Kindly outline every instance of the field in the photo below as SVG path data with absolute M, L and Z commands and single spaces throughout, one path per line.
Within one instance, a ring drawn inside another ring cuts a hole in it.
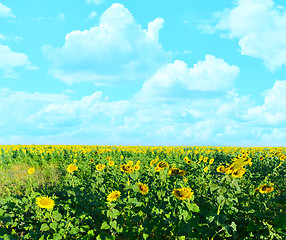
M 115 146 L 47 145 L 1 145 L 0 152 L 0 239 L 148 239 L 286 239 L 286 217 L 285 168 L 286 148 L 280 147 L 247 148 L 237 147 L 171 147 Z

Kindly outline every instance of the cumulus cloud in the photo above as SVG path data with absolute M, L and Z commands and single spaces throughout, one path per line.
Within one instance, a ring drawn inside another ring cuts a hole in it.
M 6 88 L 4 89 L 0 89 L 0 97 L 1 101 L 0 105 L 0 109 L 2 116 L 0 119 L 1 135 L 20 135 L 24 133 L 33 135 L 37 134 L 33 124 L 29 121 L 29 117 L 36 112 L 41 110 L 44 107 L 48 105 L 53 102 L 65 102 L 68 98 L 67 96 L 60 94 L 36 93 L 30 93 L 19 91 L 12 91 Z
M 163 20 L 159 18 L 148 24 L 148 30 L 142 29 L 140 25 L 136 23 L 131 13 L 122 4 L 114 4 L 104 12 L 100 18 L 100 24 L 87 30 L 81 31 L 73 31 L 65 36 L 65 42 L 63 47 L 54 49 L 50 46 L 46 46 L 42 49 L 49 57 L 53 61 L 53 65 L 50 71 L 53 76 L 69 83 L 88 81 L 98 85 L 105 85 L 120 84 L 135 80 L 142 79 L 154 73 L 158 67 L 170 60 L 171 55 L 163 50 L 161 45 L 158 41 L 158 31 L 162 26 Z
M 239 45 L 241 49 L 241 54 L 263 59 L 264 63 L 269 69 L 274 70 L 286 64 L 286 17 L 286 10 L 281 6 L 277 5 L 271 0 L 239 0 L 235 2 L 237 6 L 232 9 L 227 9 L 223 12 L 217 14 L 219 21 L 215 28 L 218 31 L 225 31 L 224 36 L 231 38 L 239 38 Z
M 8 78 L 12 77 L 12 78 L 16 76 L 14 70 L 14 68 L 19 67 L 29 67 L 31 63 L 28 61 L 28 57 L 23 53 L 21 53 L 13 52 L 8 46 L 0 44 L 0 70 L 3 70 L 4 72 L 3 77 L 7 77 Z
M 0 4 L 0 17 L 10 17 L 15 18 L 15 15 L 13 13 L 11 8 L 9 8 L 3 4 L 1 2 Z
M 0 118 L 1 135 L 0 142 L 14 144 L 20 143 L 71 144 L 86 144 L 167 145 L 258 145 L 268 145 L 272 137 L 276 136 L 276 145 L 285 142 L 286 134 L 280 134 L 286 129 L 281 126 L 274 125 L 260 126 L 251 118 L 246 121 L 244 117 L 248 110 L 256 107 L 247 96 L 241 96 L 234 90 L 228 91 L 223 95 L 210 98 L 181 99 L 171 102 L 137 102 L 133 100 L 111 101 L 98 91 L 88 96 L 84 96 L 80 99 L 74 99 L 64 94 L 35 93 L 15 92 L 5 89 L 0 89 L 0 96 L 1 100 L 0 109 L 4 117 Z
M 210 91 L 226 91 L 232 89 L 234 86 L 235 80 L 238 76 L 239 72 L 239 68 L 234 65 L 230 65 L 223 60 L 207 54 L 204 61 L 200 61 L 191 68 L 190 69 L 184 61 L 177 60 L 173 63 L 168 64 L 159 69 L 155 74 L 144 83 L 142 88 L 136 96 L 137 99 L 141 99 L 143 101 L 158 99 L 164 100 L 166 98 L 190 98 L 192 94 L 191 91 L 201 91 L 205 92 Z
M 286 81 L 276 81 L 273 87 L 265 92 L 264 105 L 254 107 L 248 109 L 247 114 L 244 115 L 244 118 L 249 121 L 252 121 L 257 124 L 263 125 L 274 126 L 285 125 L 286 121 L 286 115 L 285 111 L 286 105 L 286 94 L 285 96 L 286 88 Z

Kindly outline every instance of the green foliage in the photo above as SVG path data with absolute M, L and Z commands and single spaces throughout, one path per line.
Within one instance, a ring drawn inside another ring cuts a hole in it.
M 286 230 L 285 164 L 281 156 L 285 156 L 285 148 L 253 148 L 167 147 L 63 146 L 2 146 L 0 154 L 0 239 L 131 239 L 266 239 L 286 239 Z M 238 177 L 234 175 L 216 171 L 219 166 L 231 166 L 233 160 L 238 158 L 251 159 L 251 164 L 245 166 L 245 173 Z M 37 198 L 47 196 L 55 202 L 54 208 L 41 208 L 37 203 Z M 185 173 L 171 175 L 168 170 L 173 167 L 184 170 Z M 130 164 L 132 172 L 121 171 L 120 165 Z M 165 161 L 170 166 L 160 169 L 156 168 L 159 161 Z M 68 173 L 66 168 L 72 163 L 78 168 Z M 137 183 L 144 183 L 149 188 L 144 193 Z M 173 189 L 191 189 L 192 194 L 184 190 L 176 195 Z M 115 195 L 109 200 L 108 196 L 114 191 L 119 191 L 120 195 Z M 264 192 L 260 187 L 264 185 L 268 186 L 270 192 Z M 30 174 L 26 171 L 33 166 L 36 172 Z M 97 170 L 97 164 L 105 164 L 104 169 Z M 135 170 L 134 165 L 140 165 L 139 169 Z M 110 160 L 114 161 L 114 165 L 109 165 Z

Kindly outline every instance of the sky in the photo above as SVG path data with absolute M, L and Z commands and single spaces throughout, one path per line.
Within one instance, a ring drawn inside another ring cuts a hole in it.
M 286 146 L 286 2 L 282 0 L 200 0 L 161 1 L 147 0 L 124 0 L 116 2 L 107 0 L 44 0 L 0 0 L 0 144 L 77 144 L 100 145 L 144 145 L 201 146 Z

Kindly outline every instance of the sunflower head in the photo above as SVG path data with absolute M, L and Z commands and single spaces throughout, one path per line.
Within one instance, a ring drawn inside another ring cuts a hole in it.
M 160 172 L 162 169 L 163 171 L 163 169 L 157 166 L 156 165 L 155 170 L 156 172 Z
M 139 164 L 135 164 L 137 165 L 134 165 L 134 170 L 136 170 L 136 171 L 140 169 L 140 165 Z
M 208 161 L 208 157 L 204 157 L 203 160 L 205 162 L 207 162 Z
M 121 193 L 120 191 L 112 191 L 107 197 L 107 201 L 110 202 L 115 201 L 120 197 Z
M 159 159 L 153 159 L 152 161 L 151 159 L 150 166 L 151 166 L 155 164 L 158 160 Z
M 112 160 L 111 160 L 108 162 L 109 166 L 112 166 L 116 163 Z
M 172 193 L 175 197 L 181 200 L 191 199 L 192 198 L 194 193 L 191 188 L 187 188 L 183 187 L 185 188 L 174 189 Z
M 41 208 L 52 209 L 54 206 L 55 205 L 54 200 L 50 199 L 52 198 L 46 197 L 38 197 L 37 199 L 36 197 L 36 202 L 38 206 L 39 207 Z
M 29 175 L 33 174 L 35 172 L 35 168 L 33 167 L 32 167 L 27 170 L 27 171 Z
M 69 164 L 67 168 L 67 170 L 70 174 L 71 173 L 75 171 L 78 170 L 78 167 L 73 164 Z
M 259 187 L 259 192 L 262 193 L 269 193 L 273 191 L 274 189 L 274 187 L 266 184 L 263 185 Z
M 105 164 L 98 164 L 97 163 L 96 168 L 97 171 L 101 171 L 105 168 Z
M 225 171 L 225 167 L 222 165 L 221 165 L 217 167 L 217 172 L 224 173 Z
M 169 164 L 168 163 L 164 161 L 160 161 L 159 163 L 158 161 L 157 167 L 162 168 L 160 169 L 169 168 Z
M 246 169 L 242 168 L 241 169 L 237 169 L 232 172 L 231 175 L 236 178 L 241 178 L 242 176 L 246 171 Z
M 184 170 L 174 167 L 173 167 L 169 169 L 168 174 L 168 175 L 173 176 L 178 176 L 176 175 L 185 176 L 187 172 Z
M 149 189 L 147 185 L 142 183 L 138 183 L 138 187 L 142 195 L 143 194 L 144 195 L 148 193 Z
M 124 164 L 120 166 L 121 171 L 128 173 L 130 173 L 134 172 L 134 167 L 130 165 L 126 164 Z

